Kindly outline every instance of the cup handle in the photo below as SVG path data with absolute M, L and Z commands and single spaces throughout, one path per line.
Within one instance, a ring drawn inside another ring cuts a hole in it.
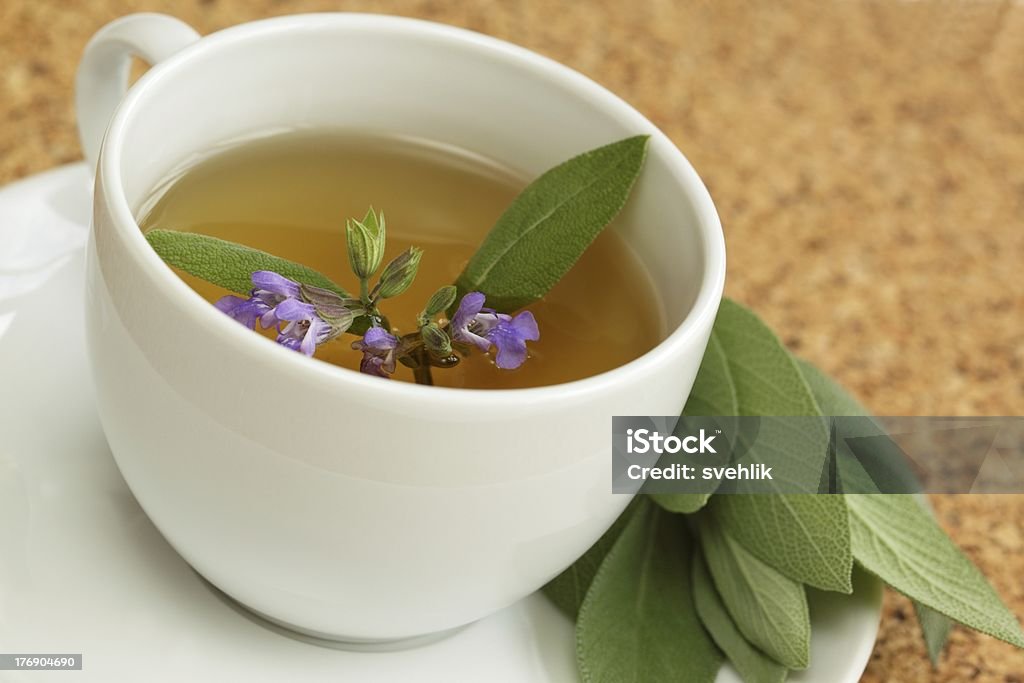
M 91 172 L 95 171 L 98 155 L 105 132 L 114 112 L 127 91 L 132 57 L 137 56 L 152 65 L 170 56 L 199 39 L 200 35 L 190 26 L 176 18 L 156 13 L 140 13 L 126 16 L 107 24 L 96 33 L 86 46 L 76 74 L 75 96 L 79 136 L 84 156 Z

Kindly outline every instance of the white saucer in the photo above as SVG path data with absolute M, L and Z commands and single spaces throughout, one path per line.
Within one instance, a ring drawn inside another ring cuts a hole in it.
M 161 537 L 138 506 L 116 469 L 95 413 L 83 337 L 83 251 L 90 211 L 89 184 L 83 164 L 75 164 L 29 178 L 0 190 L 0 650 L 7 653 L 82 653 L 82 672 L 0 672 L 1 681 L 182 681 L 187 680 L 416 682 L 567 682 L 577 680 L 572 624 L 538 593 L 445 639 L 400 652 L 352 652 L 317 645 L 290 636 L 241 610 L 201 580 Z M 880 583 L 863 577 L 854 596 L 812 593 L 812 669 L 791 675 L 791 682 L 855 683 L 864 669 L 876 637 L 881 603 Z M 733 671 L 724 669 L 718 683 L 738 683 Z

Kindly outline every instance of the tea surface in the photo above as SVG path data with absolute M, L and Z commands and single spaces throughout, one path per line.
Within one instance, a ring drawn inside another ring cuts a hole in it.
M 455 149 L 408 139 L 329 132 L 282 134 L 229 147 L 196 164 L 164 184 L 142 210 L 140 224 L 144 231 L 156 228 L 198 232 L 245 244 L 316 268 L 352 292 L 359 287 L 348 266 L 344 232 L 345 218 L 361 218 L 370 205 L 384 212 L 387 220 L 387 261 L 412 244 L 425 249 L 415 284 L 404 294 L 379 304 L 398 333 L 410 331 L 427 298 L 440 286 L 453 283 L 494 222 L 528 182 L 493 162 Z M 434 383 L 439 386 L 481 388 L 519 388 L 563 383 L 607 371 L 637 358 L 659 342 L 663 332 L 661 305 L 645 271 L 622 239 L 609 230 L 603 233 L 545 299 L 530 306 L 540 328 L 541 340 L 528 343 L 531 358 L 517 370 L 498 370 L 491 359 L 476 351 L 454 368 L 433 370 Z M 315 358 L 357 371 L 361 354 L 348 346 L 356 337 L 347 334 L 318 348 Z M 211 303 L 229 292 L 179 271 L 184 281 Z M 394 379 L 413 381 L 412 371 L 399 364 Z

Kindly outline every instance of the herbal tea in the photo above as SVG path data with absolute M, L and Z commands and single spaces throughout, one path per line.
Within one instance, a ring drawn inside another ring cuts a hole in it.
M 414 282 L 402 296 L 387 300 L 385 314 L 395 336 L 414 331 L 424 303 L 437 288 L 454 282 L 491 227 L 527 183 L 525 179 L 489 160 L 452 148 L 409 139 L 324 132 L 282 134 L 233 146 L 196 164 L 159 187 L 141 212 L 142 230 L 165 229 L 205 234 L 259 249 L 313 268 L 352 292 L 361 290 L 346 255 L 346 218 L 362 218 L 369 205 L 385 214 L 387 235 L 384 264 L 413 244 L 424 250 Z M 529 361 L 511 371 L 496 368 L 493 355 L 472 348 L 455 367 L 433 372 L 434 385 L 477 388 L 518 388 L 557 384 L 590 376 L 629 362 L 658 344 L 663 334 L 661 305 L 648 277 L 631 251 L 614 232 L 605 230 L 546 296 L 528 307 L 540 329 L 540 340 L 528 342 Z M 316 348 L 316 358 L 358 371 L 363 355 L 351 348 L 355 336 L 344 334 Z M 230 292 L 179 270 L 178 274 L 205 299 L 215 302 Z M 413 371 L 399 364 L 391 377 L 413 382 Z M 263 332 L 273 338 L 274 328 Z

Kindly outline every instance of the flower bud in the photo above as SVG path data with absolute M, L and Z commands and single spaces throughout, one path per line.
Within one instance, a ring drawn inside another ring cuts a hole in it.
M 346 235 L 348 254 L 351 267 L 353 271 L 361 280 L 365 280 L 374 274 L 380 266 L 383 257 L 385 244 L 385 225 L 383 213 L 378 218 L 371 208 L 362 221 L 350 219 L 346 222 Z
M 445 357 L 452 354 L 452 347 L 450 337 L 439 326 L 434 323 L 429 324 L 421 328 L 420 333 L 425 346 L 432 356 L 439 357 Z
M 338 334 L 348 330 L 355 318 L 355 312 L 348 307 L 359 303 L 355 300 L 344 298 L 330 290 L 306 284 L 300 284 L 300 290 L 303 300 L 312 305 L 317 314 L 324 320 L 329 323 Z
M 457 295 L 457 288 L 451 284 L 440 288 L 431 296 L 421 314 L 422 319 L 427 320 L 447 309 L 453 304 Z
M 381 298 L 390 298 L 403 293 L 410 287 L 416 276 L 423 251 L 415 247 L 409 247 L 386 265 L 375 290 L 375 294 Z
M 315 305 L 321 304 L 349 307 L 358 307 L 361 303 L 359 299 L 343 296 L 332 290 L 303 283 L 299 283 L 299 289 L 302 300 Z

